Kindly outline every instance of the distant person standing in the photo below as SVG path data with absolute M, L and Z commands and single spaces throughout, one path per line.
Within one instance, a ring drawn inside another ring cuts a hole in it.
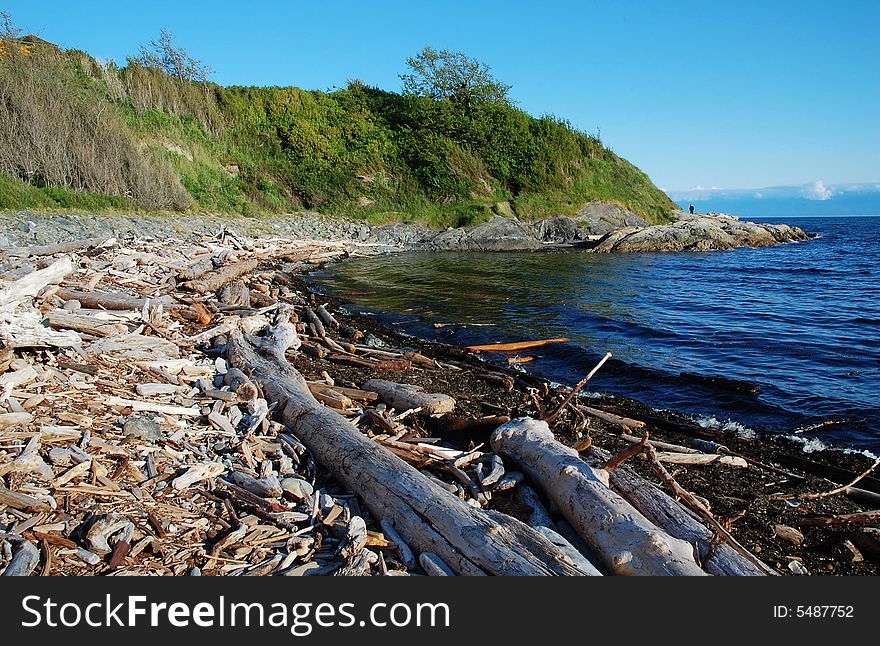
M 695 208 L 693 204 L 690 204 L 689 206 L 689 210 L 690 214 L 694 214 L 695 210 Z

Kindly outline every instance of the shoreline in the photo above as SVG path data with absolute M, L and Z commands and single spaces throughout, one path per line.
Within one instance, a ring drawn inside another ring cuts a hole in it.
M 605 400 L 636 401 L 640 405 L 658 412 L 665 412 L 711 431 L 715 431 L 738 435 L 746 439 L 754 437 L 780 438 L 790 443 L 792 450 L 800 449 L 806 455 L 824 452 L 839 452 L 844 454 L 860 456 L 871 460 L 878 459 L 880 451 L 869 448 L 851 448 L 841 443 L 808 435 L 814 426 L 807 426 L 796 433 L 745 425 L 742 420 L 734 417 L 719 417 L 717 413 L 710 411 L 685 411 L 656 402 L 650 405 L 626 395 L 614 395 L 600 392 L 582 396 Z M 416 339 L 427 344 L 441 348 L 462 350 L 462 347 L 415 333 L 400 332 L 394 327 L 399 315 L 363 309 L 343 296 L 338 296 L 320 279 L 310 275 L 306 287 L 325 300 L 331 299 L 349 311 L 354 313 L 381 329 L 392 330 L 403 339 Z M 498 357 L 485 359 L 485 363 L 495 369 L 509 371 L 512 375 L 523 374 L 532 379 L 545 381 L 553 387 L 571 388 L 572 383 L 557 381 L 551 378 L 532 374 L 528 365 L 521 366 L 521 371 L 512 369 Z M 723 374 L 714 374 L 703 379 L 721 379 L 742 387 L 750 386 L 751 382 L 729 379 Z M 489 341 L 500 343 L 507 341 L 506 337 Z M 814 427 L 821 427 L 821 422 Z
M 529 251 L 578 250 L 595 253 L 704 251 L 724 251 L 744 247 L 764 247 L 812 239 L 813 235 L 785 224 L 757 223 L 724 214 L 677 214 L 673 223 L 654 225 L 615 205 L 595 203 L 584 208 L 577 217 L 557 216 L 535 221 L 520 221 L 514 217 L 497 216 L 476 226 L 435 230 L 418 223 L 373 225 L 363 221 L 311 212 L 254 217 L 217 215 L 158 214 L 154 215 L 120 214 L 104 215 L 54 212 L 34 213 L 26 211 L 0 213 L 0 247 L 42 245 L 106 235 L 122 239 L 146 237 L 181 237 L 212 234 L 226 228 L 248 237 L 274 237 L 368 244 L 389 251 Z
M 716 514 L 730 523 L 734 535 L 779 572 L 785 574 L 800 572 L 803 566 L 810 574 L 877 574 L 877 563 L 863 557 L 859 562 L 846 561 L 848 546 L 861 539 L 860 527 L 804 528 L 799 546 L 788 541 L 792 533 L 777 526 L 797 529 L 798 519 L 806 515 L 852 513 L 866 508 L 842 495 L 804 503 L 795 507 L 768 499 L 766 486 L 771 484 L 787 494 L 812 493 L 829 489 L 834 485 L 808 474 L 803 479 L 780 478 L 779 470 L 793 469 L 779 462 L 792 448 L 777 445 L 773 438 L 764 438 L 758 443 L 718 434 L 689 423 L 674 413 L 649 409 L 637 401 L 619 399 L 587 401 L 605 413 L 644 423 L 653 440 L 670 441 L 680 446 L 707 439 L 724 442 L 728 449 L 765 465 L 759 468 L 744 468 L 717 464 L 679 468 L 678 477 L 684 486 L 709 501 Z M 478 361 L 461 349 L 404 336 L 368 317 L 339 313 L 340 300 L 323 298 L 332 317 L 337 317 L 342 331 L 350 328 L 384 341 L 374 344 L 365 342 L 367 350 L 361 351 L 344 335 L 318 344 L 313 332 L 299 331 L 307 344 L 291 357 L 294 367 L 311 379 L 325 379 L 321 375 L 332 375 L 327 388 L 359 389 L 370 378 L 376 377 L 424 386 L 429 392 L 442 392 L 456 399 L 456 417 L 470 421 L 464 425 L 480 436 L 467 438 L 468 443 L 485 444 L 489 427 L 498 427 L 499 419 L 538 414 L 533 407 L 550 405 L 565 395 L 564 391 L 527 375 Z M 245 280 L 252 286 L 250 306 L 259 305 L 260 299 L 267 297 L 297 300 L 302 293 L 314 308 L 320 303 L 307 284 L 298 275 L 347 253 L 340 244 L 326 246 L 305 260 L 291 260 L 285 264 L 263 261 L 260 268 L 244 274 Z M 629 445 L 619 432 L 618 424 L 599 417 L 566 411 L 554 426 L 554 432 L 568 444 L 577 444 L 589 437 L 597 445 L 615 452 Z M 414 413 L 403 422 L 416 437 L 429 437 L 439 433 L 444 444 L 461 443 L 465 436 L 456 435 L 455 424 L 437 427 L 435 418 Z M 849 475 L 863 469 L 866 461 L 855 456 L 821 456 L 816 465 L 844 470 Z M 353 509 L 350 489 L 340 490 L 333 479 L 323 480 L 319 478 L 311 486 L 324 482 L 337 501 L 345 502 L 344 508 Z M 507 494 L 499 490 L 495 496 L 497 509 L 516 517 L 524 512 Z M 319 562 L 302 570 L 313 574 L 330 573 L 351 566 L 342 561 Z M 249 243 L 232 234 L 221 234 L 217 249 L 246 250 Z M 330 359 L 336 346 L 356 350 L 367 359 L 341 361 Z M 119 429 L 111 425 L 103 427 L 101 444 L 114 446 L 118 440 Z M 103 414 L 119 419 L 120 412 L 106 409 L 86 392 L 85 401 L 97 406 Z M 405 357 L 410 350 L 416 352 L 406 366 L 382 359 L 386 355 Z M 168 315 L 194 333 L 201 329 L 197 323 L 180 318 L 170 310 Z M 201 357 L 223 357 L 223 346 L 215 343 L 213 348 L 204 348 Z M 99 248 L 80 257 L 87 267 L 103 253 Z M 634 470 L 650 478 L 650 473 L 639 461 L 631 463 Z M 176 338 L 177 332 L 160 322 L 156 323 L 164 334 Z M 183 405 L 192 400 L 178 392 L 170 400 Z M 188 566 L 203 567 L 205 558 L 193 556 Z M 139 264 L 120 264 L 137 278 Z M 382 529 L 366 515 L 371 532 Z M 111 353 L 110 364 L 97 370 L 115 372 Z M 146 248 L 161 250 L 164 243 L 154 242 Z M 178 467 L 169 472 L 169 476 L 183 477 Z M 272 562 L 276 568 L 283 561 L 283 557 Z M 420 364 L 423 358 L 434 364 L 427 366 Z M 374 567 L 368 563 L 360 564 L 369 571 Z M 125 259 L 108 251 L 111 258 Z M 108 504 L 105 509 L 116 509 L 116 504 Z M 124 490 L 133 491 L 132 485 L 126 484 Z M 7 451 L 5 461 L 15 456 Z M 168 441 L 163 434 L 159 446 Z M 779 530 L 789 537 L 780 539 Z M 217 317 L 228 310 L 218 309 Z M 874 481 L 866 479 L 863 484 L 870 485 Z M 210 374 L 215 374 L 213 361 Z M 467 445 L 457 450 L 469 450 Z M 238 482 L 250 482 L 242 477 Z

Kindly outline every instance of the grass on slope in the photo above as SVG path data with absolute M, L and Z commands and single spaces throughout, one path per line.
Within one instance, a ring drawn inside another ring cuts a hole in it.
M 418 221 L 439 227 L 473 224 L 511 211 L 524 220 L 559 214 L 573 215 L 589 200 L 616 202 L 656 223 L 667 220 L 675 205 L 642 172 L 603 146 L 599 140 L 554 117 L 535 118 L 511 106 L 480 104 L 469 106 L 388 92 L 354 81 L 345 89 L 325 93 L 289 87 L 221 87 L 211 83 L 189 83 L 130 62 L 125 68 L 99 63 L 83 52 L 37 48 L 29 57 L 8 52 L 0 58 L 0 103 L 0 209 L 42 208 L 49 209 L 178 211 L 252 214 L 289 212 L 306 209 L 361 218 L 371 222 Z

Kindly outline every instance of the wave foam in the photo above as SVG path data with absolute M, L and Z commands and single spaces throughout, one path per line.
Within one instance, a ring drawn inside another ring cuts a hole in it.
M 745 439 L 753 439 L 757 437 L 757 432 L 753 429 L 733 420 L 726 420 L 722 421 L 712 416 L 697 416 L 693 418 L 696 423 L 704 428 L 734 433 L 738 436 Z

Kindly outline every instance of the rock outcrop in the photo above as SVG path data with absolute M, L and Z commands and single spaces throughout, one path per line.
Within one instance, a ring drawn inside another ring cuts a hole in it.
M 604 235 L 626 227 L 647 227 L 651 224 L 643 218 L 618 205 L 599 201 L 592 201 L 580 210 L 576 219 L 580 229 L 587 235 Z
M 430 251 L 526 251 L 539 249 L 544 245 L 535 234 L 531 225 L 522 223 L 514 219 L 499 216 L 471 228 L 453 228 L 437 233 L 423 227 L 419 228 L 418 234 L 407 240 L 400 230 L 394 230 L 395 238 L 401 240 L 405 246 L 413 250 Z M 387 244 L 394 243 L 386 236 L 391 231 L 385 231 L 383 236 L 376 240 Z M 413 227 L 417 225 L 402 225 Z
M 700 215 L 682 214 L 675 223 L 642 227 L 626 227 L 605 235 L 591 251 L 599 253 L 622 252 L 666 252 L 689 251 L 728 250 L 740 247 L 765 247 L 787 242 L 809 239 L 809 235 L 799 228 L 781 224 L 760 224 L 741 220 L 734 216 L 726 215 Z

